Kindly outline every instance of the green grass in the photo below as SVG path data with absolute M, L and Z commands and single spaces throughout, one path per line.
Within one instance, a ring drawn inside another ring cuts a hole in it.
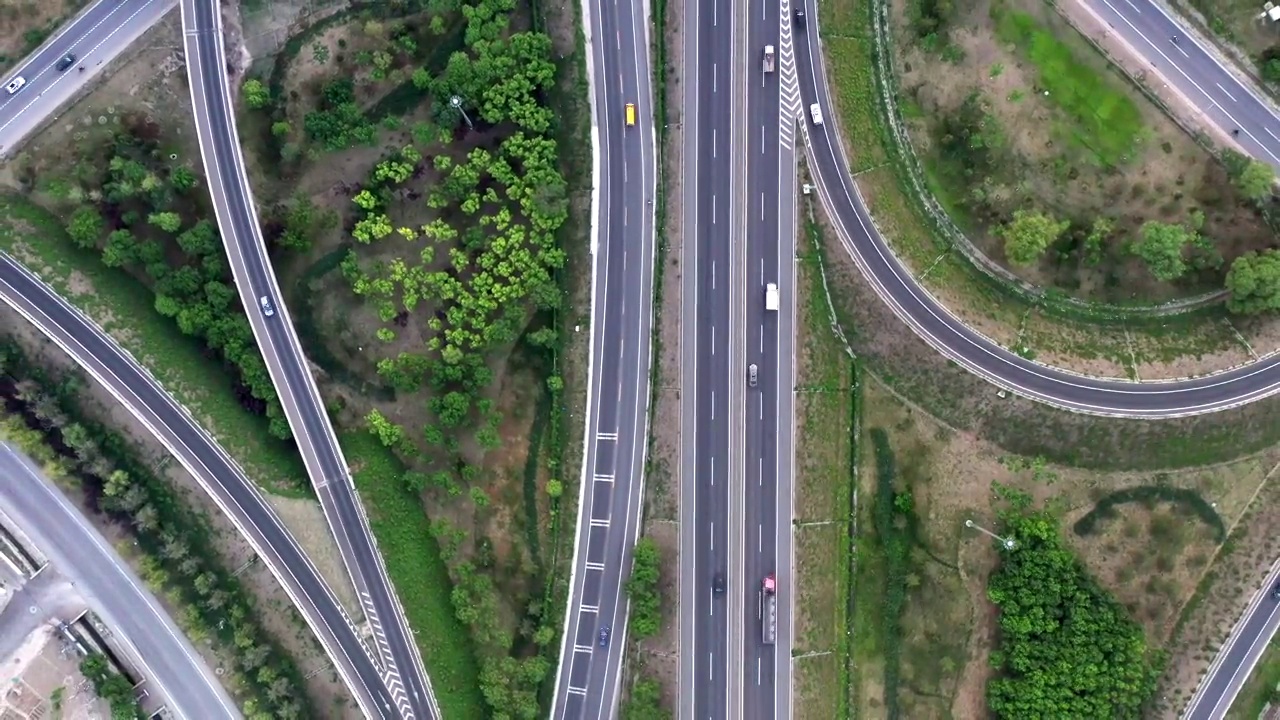
M 822 277 L 821 256 L 815 249 L 816 225 L 806 217 L 806 239 L 801 242 L 798 273 L 802 291 L 799 309 L 801 324 L 796 410 L 799 420 L 797 441 L 796 546 L 799 613 L 795 646 L 797 654 L 826 653 L 797 661 L 797 713 L 806 716 L 830 718 L 850 718 L 849 608 L 852 548 L 849 524 L 855 462 L 853 436 L 850 426 L 855 400 L 853 360 L 847 353 L 842 340 L 834 333 Z
M 1074 142 L 1093 153 L 1103 166 L 1119 166 L 1131 156 L 1141 137 L 1143 122 L 1140 112 L 1130 98 L 1113 86 L 1110 80 L 1080 60 L 1069 46 L 1060 41 L 1028 14 L 1010 11 L 996 3 L 991 11 L 997 19 L 997 34 L 1000 39 L 1018 47 L 1037 69 L 1039 89 L 1071 119 L 1072 125 L 1064 129 Z
M 181 333 L 173 322 L 154 311 L 152 292 L 127 273 L 103 265 L 98 254 L 73 246 L 56 215 L 18 195 L 0 195 L 0 248 L 15 257 L 99 325 L 158 379 L 162 386 L 176 398 L 262 488 L 279 495 L 298 496 L 309 484 L 300 457 L 290 445 L 270 438 L 266 419 L 248 413 L 235 398 L 233 380 L 222 364 L 205 356 L 201 343 Z
M 444 717 L 483 718 L 488 713 L 478 685 L 479 669 L 469 631 L 455 616 L 451 598 L 452 584 L 419 498 L 405 487 L 401 480 L 404 468 L 391 452 L 366 432 L 347 432 L 339 435 L 343 451 L 353 471 L 354 482 L 369 516 L 369 521 L 388 572 L 412 628 Z

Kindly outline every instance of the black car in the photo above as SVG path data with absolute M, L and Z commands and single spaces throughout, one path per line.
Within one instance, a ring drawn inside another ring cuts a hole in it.
M 713 592 L 716 594 L 723 594 L 725 590 L 725 579 L 722 573 L 716 572 L 713 577 Z
M 1273 599 L 1280 600 L 1280 582 L 1273 589 L 1271 595 Z
M 794 22 L 796 26 L 803 28 L 805 24 L 805 13 L 803 4 L 797 4 L 794 10 Z
M 60 58 L 56 65 L 56 69 L 60 72 L 65 71 L 75 64 L 77 58 L 73 53 L 69 53 Z
M 610 628 L 606 626 L 601 628 L 599 632 L 599 647 L 604 648 L 608 647 L 610 636 Z

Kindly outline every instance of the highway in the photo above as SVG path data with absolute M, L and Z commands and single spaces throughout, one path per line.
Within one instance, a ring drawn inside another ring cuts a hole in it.
M 746 113 L 743 107 L 748 77 L 737 49 L 746 47 L 746 3 L 686 0 L 684 7 L 683 149 L 681 290 L 681 380 L 679 621 L 680 651 L 679 718 L 738 718 L 742 625 L 731 623 L 730 610 L 741 619 L 741 604 L 727 599 L 745 597 L 749 585 L 729 555 L 741 557 L 742 538 L 730 528 L 730 501 L 742 502 L 741 471 L 741 402 L 747 366 L 734 351 L 743 347 L 738 325 L 745 320 L 741 303 L 734 312 L 734 296 L 742 297 L 745 186 L 741 182 Z M 717 574 L 725 579 L 725 594 L 716 594 L 712 582 Z M 732 493 L 734 479 L 739 482 L 739 493 Z M 731 638 L 739 641 L 734 653 L 730 647 Z
M 26 84 L 13 95 L 0 90 L 0 155 L 6 154 L 53 115 L 106 65 L 176 6 L 178 0 L 98 0 L 63 26 L 0 81 L 0 87 L 21 76 Z M 58 61 L 68 53 L 74 54 L 78 61 L 64 72 L 56 68 Z
M 440 712 L 418 649 L 377 547 L 345 460 L 295 332 L 266 249 L 243 162 L 228 85 L 219 5 L 211 0 L 182 0 L 181 6 L 188 73 L 196 127 L 213 206 L 236 286 L 319 500 L 369 624 L 378 664 L 397 710 L 405 718 L 439 718 Z M 276 308 L 272 318 L 259 311 L 259 298 L 265 298 Z
M 110 628 L 127 645 L 147 680 L 163 695 L 169 707 L 178 717 L 207 719 L 243 717 L 231 697 L 197 651 L 153 595 L 101 535 L 39 471 L 33 463 L 6 444 L 0 443 L 0 509 L 26 533 L 59 571 L 72 578 L 76 589 Z
M 643 2 L 582 3 L 591 92 L 594 174 L 592 240 L 592 311 L 588 393 L 575 548 L 551 717 L 558 719 L 583 720 L 616 716 L 629 606 L 624 588 L 631 572 L 631 552 L 639 533 L 649 421 L 652 316 L 655 251 L 653 200 L 656 189 L 656 131 L 654 127 L 647 7 Z M 636 105 L 636 125 L 626 126 L 626 103 Z M 611 631 L 605 647 L 601 647 L 600 632 Z
M 750 4 L 748 26 L 749 48 L 744 58 L 748 81 L 748 152 L 745 159 L 748 196 L 746 243 L 746 362 L 757 366 L 757 387 L 748 387 L 745 406 L 745 538 L 742 568 L 746 593 L 739 600 L 743 608 L 743 658 L 741 664 L 742 717 L 766 719 L 791 717 L 793 464 L 795 359 L 796 118 L 799 104 L 790 0 L 758 0 Z M 762 580 L 770 573 L 776 577 L 777 627 L 774 645 L 763 641 Z M 779 286 L 779 310 L 765 309 L 765 287 L 770 282 Z M 762 56 L 766 44 L 775 48 L 776 70 L 763 73 Z

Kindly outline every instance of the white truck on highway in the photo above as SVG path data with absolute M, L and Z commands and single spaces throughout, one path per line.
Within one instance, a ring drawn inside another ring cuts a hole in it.
M 761 594 L 761 602 L 760 611 L 762 623 L 762 635 L 763 643 L 767 645 L 774 645 L 776 641 L 777 623 L 777 603 L 775 577 L 771 574 L 764 578 Z
M 765 291 L 765 308 L 769 311 L 777 311 L 779 308 L 779 299 L 778 286 L 774 283 L 767 283 Z
M 775 70 L 775 49 L 773 45 L 767 45 L 764 47 L 763 66 L 763 72 L 770 73 Z

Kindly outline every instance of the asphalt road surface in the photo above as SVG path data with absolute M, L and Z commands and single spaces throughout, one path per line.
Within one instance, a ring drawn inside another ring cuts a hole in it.
M 0 81 L 0 155 L 5 154 L 52 115 L 113 59 L 177 5 L 177 0 L 101 0 L 86 9 L 61 28 Z M 57 70 L 58 61 L 69 53 L 76 57 L 76 62 L 64 71 Z M 25 79 L 25 84 L 11 95 L 5 87 L 17 78 Z
M 730 674 L 735 683 L 741 676 L 730 655 L 730 634 L 742 630 L 729 624 L 730 598 L 742 596 L 746 586 L 741 573 L 731 572 L 730 552 L 741 552 L 740 539 L 731 535 L 729 525 L 731 478 L 731 419 L 742 407 L 731 403 L 732 388 L 745 385 L 746 364 L 733 356 L 732 289 L 743 282 L 732 270 L 743 265 L 741 235 L 736 242 L 731 229 L 740 226 L 742 198 L 734 198 L 735 151 L 742 150 L 742 138 L 734 139 L 734 106 L 747 84 L 739 58 L 733 55 L 735 36 L 747 32 L 742 24 L 745 9 L 724 0 L 684 2 L 684 29 L 683 176 L 681 351 L 680 556 L 680 693 L 679 717 L 718 720 L 729 717 L 741 696 L 731 699 Z M 712 579 L 718 574 L 725 578 L 726 593 L 715 594 Z
M 107 542 L 46 478 L 40 475 L 34 464 L 5 444 L 0 444 L 0 506 L 39 546 L 59 571 L 66 573 L 102 619 L 130 646 L 146 677 L 163 696 L 178 717 L 210 719 L 242 717 L 236 705 L 193 646 L 145 586 Z
M 0 252 L 0 299 L 19 312 L 66 352 L 150 430 L 198 481 L 227 517 L 231 519 L 284 588 L 319 639 L 362 707 L 373 717 L 395 718 L 393 703 L 381 675 L 335 597 L 291 534 L 245 474 L 144 369 L 98 328 L 29 271 Z
M 793 401 L 794 378 L 796 190 L 795 119 L 799 106 L 790 0 L 754 0 L 748 7 L 749 52 L 745 66 L 748 79 L 747 225 L 746 240 L 746 362 L 757 367 L 757 385 L 747 389 L 745 408 L 745 542 L 743 548 L 743 594 L 736 598 L 743 608 L 743 657 L 740 667 L 743 718 L 787 718 L 791 716 L 792 501 L 794 416 Z M 764 642 L 762 582 L 771 573 L 777 580 L 777 625 L 774 644 Z M 767 311 L 764 301 L 766 284 L 775 282 L 779 289 L 779 310 Z M 764 73 L 762 65 L 765 45 L 773 45 L 776 59 L 774 72 Z
M 551 717 L 575 720 L 615 717 L 629 608 L 624 586 L 630 575 L 631 553 L 639 531 L 649 419 L 653 274 L 655 258 L 653 200 L 656 186 L 656 171 L 647 8 L 642 2 L 584 4 L 592 90 L 592 129 L 596 146 L 593 251 L 592 328 L 584 459 L 574 560 Z M 628 127 L 625 122 L 627 102 L 636 106 L 636 125 Z M 602 646 L 601 631 L 609 633 Z
M 196 127 L 218 224 L 239 294 L 317 494 L 371 628 L 375 653 L 394 703 L 404 718 L 439 718 L 439 710 L 414 639 L 383 564 L 346 463 L 279 290 L 261 232 L 243 162 L 227 85 L 226 64 L 218 5 L 212 0 L 181 0 L 184 35 Z M 271 318 L 258 307 L 267 302 L 275 308 Z

